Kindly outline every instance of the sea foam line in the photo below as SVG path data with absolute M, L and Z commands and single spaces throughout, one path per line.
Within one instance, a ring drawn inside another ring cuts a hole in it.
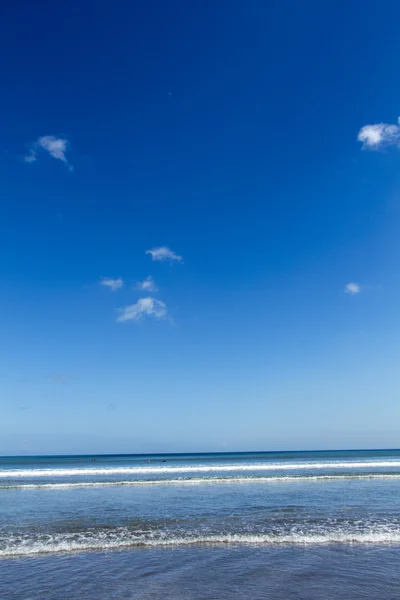
M 138 548 L 171 547 L 205 545 L 255 545 L 274 546 L 281 545 L 304 546 L 341 544 L 346 545 L 360 544 L 391 545 L 400 545 L 400 531 L 378 531 L 372 531 L 362 532 L 342 531 L 334 532 L 314 533 L 264 534 L 225 534 L 189 536 L 156 537 L 136 536 L 109 539 L 105 539 L 103 535 L 71 540 L 68 537 L 43 541 L 36 541 L 3 547 L 0 551 L 0 557 L 39 555 L 43 554 L 74 553 L 86 551 Z
M 31 490 L 42 489 L 46 490 L 86 488 L 95 488 L 125 486 L 153 486 L 176 485 L 228 484 L 255 483 L 303 482 L 317 482 L 343 480 L 400 480 L 400 474 L 351 474 L 347 475 L 320 475 L 298 476 L 242 477 L 234 477 L 186 478 L 147 480 L 133 480 L 119 481 L 97 482 L 74 482 L 54 483 L 32 484 L 18 484 L 0 485 L 0 490 Z
M 324 469 L 387 468 L 400 467 L 400 460 L 390 460 L 388 461 L 328 462 L 274 463 L 231 464 L 227 465 L 220 464 L 216 465 L 191 465 L 168 467 L 145 466 L 141 467 L 104 467 L 45 469 L 12 469 L 0 470 L 0 478 L 33 477 L 53 477 L 99 475 L 130 474 L 155 474 L 178 473 L 196 473 L 242 471 L 305 470 Z

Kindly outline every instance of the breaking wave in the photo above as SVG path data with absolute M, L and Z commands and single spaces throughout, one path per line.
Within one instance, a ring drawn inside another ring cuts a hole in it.
M 8 469 L 0 470 L 0 478 L 18 478 L 84 476 L 135 475 L 169 474 L 178 473 L 196 473 L 260 471 L 312 470 L 353 469 L 360 469 L 399 468 L 400 460 L 381 461 L 356 461 L 308 462 L 233 464 L 197 465 L 176 466 L 110 467 L 67 468 L 49 469 Z
M 400 474 L 377 473 L 373 474 L 351 474 L 329 475 L 287 476 L 248 477 L 244 476 L 240 477 L 179 478 L 171 479 L 135 480 L 118 481 L 76 482 L 45 483 L 33 484 L 16 484 L 0 485 L 0 490 L 14 489 L 25 490 L 29 490 L 42 489 L 46 490 L 88 488 L 98 488 L 124 486 L 151 486 L 221 484 L 261 483 L 312 482 L 362 480 L 400 480 Z
M 94 532 L 52 534 L 42 535 L 36 539 L 14 534 L 9 536 L 0 547 L 0 557 L 23 556 L 64 553 L 73 553 L 87 551 L 104 551 L 133 548 L 178 547 L 201 545 L 255 545 L 272 546 L 281 545 L 304 546 L 337 544 L 348 545 L 364 544 L 387 545 L 391 544 L 396 545 L 400 544 L 400 529 L 392 529 L 384 527 L 361 531 L 352 529 L 328 530 L 302 532 L 251 534 L 220 533 L 212 535 L 169 535 L 160 533 L 136 534 L 124 528 L 112 531 L 107 530 Z

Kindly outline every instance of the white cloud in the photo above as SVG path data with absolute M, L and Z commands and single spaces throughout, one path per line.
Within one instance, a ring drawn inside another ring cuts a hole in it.
M 145 298 L 140 298 L 135 304 L 127 306 L 119 310 L 120 314 L 117 321 L 121 322 L 132 321 L 141 321 L 145 316 L 154 318 L 159 320 L 167 317 L 167 308 L 164 302 L 151 297 L 147 297 Z
M 168 261 L 173 262 L 171 261 L 183 262 L 183 258 L 165 246 L 161 247 L 157 247 L 146 251 L 146 253 L 151 255 L 153 261 Z
M 109 288 L 114 292 L 122 288 L 124 284 L 122 278 L 102 278 L 99 283 L 99 284 Z
M 361 289 L 360 285 L 356 283 L 352 282 L 349 283 L 345 285 L 345 293 L 347 293 L 353 295 L 360 293 Z
M 149 292 L 154 292 L 158 291 L 156 284 L 151 275 L 147 276 L 143 281 L 137 283 L 137 287 L 142 290 Z
M 48 152 L 53 158 L 58 159 L 66 163 L 67 161 L 65 154 L 67 150 L 68 142 L 66 139 L 61 138 L 57 138 L 53 136 L 41 136 L 37 141 L 38 145 Z
M 385 124 L 387 123 L 370 124 L 362 127 L 358 134 L 357 138 L 363 145 L 363 149 L 377 150 L 390 145 L 398 145 L 400 148 L 400 116 L 396 124 Z
M 25 162 L 30 163 L 35 162 L 37 159 L 36 153 L 32 148 L 29 153 L 24 158 Z
M 27 156 L 25 156 L 25 162 L 29 163 L 36 162 L 39 150 L 45 150 L 52 158 L 63 161 L 72 171 L 72 166 L 68 162 L 66 155 L 68 148 L 68 140 L 64 138 L 58 138 L 54 136 L 40 136 L 34 143 Z

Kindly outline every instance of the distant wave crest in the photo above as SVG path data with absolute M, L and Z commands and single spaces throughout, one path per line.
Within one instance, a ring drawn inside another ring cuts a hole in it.
M 381 461 L 358 461 L 306 462 L 234 464 L 198 465 L 174 466 L 112 467 L 88 467 L 48 469 L 10 469 L 0 470 L 0 478 L 19 478 L 82 476 L 141 475 L 185 473 L 209 473 L 214 472 L 271 471 L 302 470 L 363 469 L 396 468 L 400 467 L 400 460 Z
M 324 482 L 346 480 L 400 480 L 400 474 L 380 473 L 373 474 L 348 474 L 332 475 L 279 476 L 255 477 L 246 476 L 230 477 L 216 477 L 186 478 L 142 480 L 136 480 L 80 482 L 43 483 L 33 484 L 10 484 L 0 485 L 0 490 L 9 490 L 13 489 L 26 490 L 33 490 L 38 489 L 49 490 L 79 488 L 95 488 L 125 486 L 151 486 L 174 485 L 192 485 L 215 484 L 277 483 L 294 482 Z

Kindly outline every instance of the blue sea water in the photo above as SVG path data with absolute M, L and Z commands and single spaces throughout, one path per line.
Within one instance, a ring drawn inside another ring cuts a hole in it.
M 400 599 L 400 450 L 376 451 L 302 452 L 215 454 L 33 457 L 0 457 L 0 598 L 13 600 L 66 599 L 137 599 L 269 598 L 278 599 Z

